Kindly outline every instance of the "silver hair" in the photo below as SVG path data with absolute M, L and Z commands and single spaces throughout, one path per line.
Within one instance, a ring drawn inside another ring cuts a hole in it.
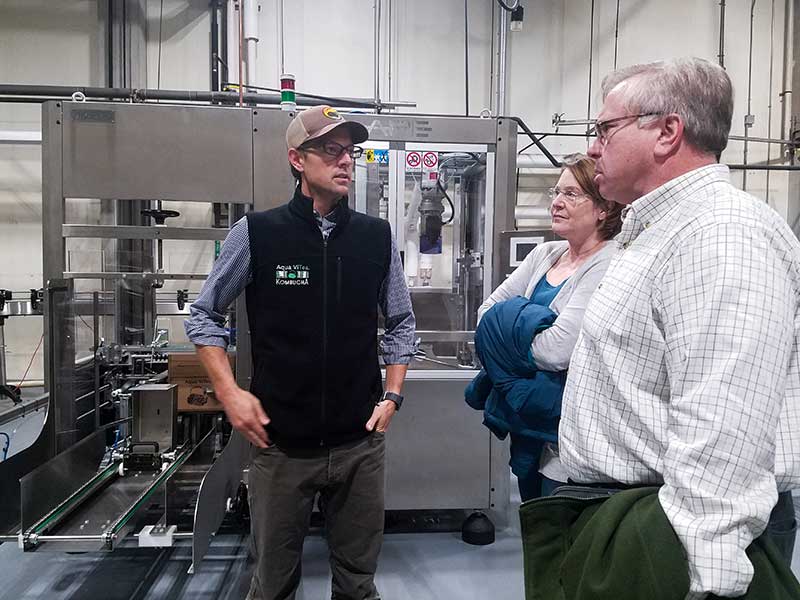
M 603 100 L 621 82 L 631 80 L 629 89 L 625 91 L 623 103 L 632 114 L 655 113 L 662 115 L 676 113 L 683 119 L 685 137 L 690 144 L 699 150 L 714 154 L 718 159 L 728 142 L 733 110 L 733 93 L 731 81 L 726 72 L 716 64 L 700 58 L 680 58 L 635 65 L 614 71 L 605 77 L 602 84 Z

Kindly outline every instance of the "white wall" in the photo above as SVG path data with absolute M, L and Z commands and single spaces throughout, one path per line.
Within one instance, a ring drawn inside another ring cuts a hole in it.
M 50 0 L 0 0 L 0 83 L 43 84 L 103 85 L 102 68 L 99 63 L 102 30 L 98 18 L 96 0 L 75 0 L 54 2 Z M 22 291 L 42 287 L 41 214 L 41 152 L 39 146 L 0 145 L 0 288 Z M 42 333 L 41 317 L 7 319 L 5 326 L 8 376 L 10 380 L 17 380 L 23 375 Z M 40 130 L 40 106 L 0 103 L 0 130 Z M 42 379 L 41 348 L 27 379 Z
M 510 34 L 508 112 L 522 117 L 534 130 L 549 131 L 554 112 L 576 120 L 597 114 L 600 106 L 600 81 L 615 64 L 616 1 L 595 0 L 594 25 L 590 20 L 592 0 L 525 0 L 524 31 Z M 381 71 L 381 98 L 417 102 L 416 112 L 464 114 L 464 0 L 392 0 L 392 19 L 388 20 L 388 0 L 383 0 Z M 0 83 L 104 85 L 103 30 L 94 0 L 0 0 Z M 319 0 L 284 0 L 285 69 L 297 77 L 297 90 L 320 94 L 373 97 L 373 0 L 346 0 L 330 3 Z M 41 160 L 39 147 L 0 145 L 0 287 L 21 290 L 41 286 Z M 621 0 L 616 55 L 617 65 L 692 54 L 715 60 L 718 52 L 719 2 Z M 161 28 L 160 87 L 171 89 L 209 89 L 209 29 L 208 0 L 164 0 L 163 22 L 159 24 L 160 0 L 147 0 L 147 84 L 157 87 L 159 34 Z M 755 8 L 752 110 L 756 120 L 750 135 L 778 137 L 784 16 L 782 0 L 760 0 Z M 490 0 L 468 0 L 470 65 L 470 110 L 473 115 L 490 104 L 492 13 Z M 736 109 L 732 133 L 742 135 L 747 102 L 750 2 L 727 2 L 725 62 L 736 88 Z M 275 0 L 261 0 L 258 84 L 270 87 L 278 86 L 279 62 Z M 39 319 L 10 319 L 6 326 L 10 379 L 20 377 L 42 333 Z M 0 104 L 0 129 L 39 130 L 39 106 Z M 787 207 L 787 174 L 770 174 L 770 203 L 785 214 Z M 584 138 L 548 138 L 546 144 L 555 153 L 586 150 Z M 523 202 L 537 201 L 535 189 L 544 187 L 553 175 L 523 176 Z M 196 205 L 183 206 L 186 224 L 207 224 L 210 211 Z M 766 198 L 766 173 L 750 172 L 747 190 Z M 742 162 L 742 143 L 732 142 L 722 160 L 733 163 Z M 766 160 L 766 145 L 751 143 L 750 162 Z M 770 87 L 770 39 L 773 43 L 773 81 Z M 41 378 L 41 362 L 36 360 L 31 377 Z M 588 89 L 590 49 L 592 60 L 592 95 Z M 771 129 L 768 125 L 768 107 L 772 104 Z M 386 44 L 391 33 L 391 58 Z M 595 38 L 590 48 L 590 26 Z M 562 130 L 580 133 L 580 127 Z
M 526 2 L 524 31 L 510 35 L 510 113 L 522 116 L 535 131 L 550 131 L 553 113 L 564 113 L 564 119 L 584 119 L 593 117 L 599 112 L 602 102 L 600 89 L 603 76 L 615 68 L 616 1 L 596 0 L 592 27 L 591 0 L 566 0 L 562 2 Z M 616 63 L 618 67 L 665 58 L 692 55 L 716 61 L 719 50 L 719 2 L 620 0 L 619 33 L 616 42 Z M 749 132 L 750 137 L 779 137 L 781 76 L 783 60 L 784 1 L 757 1 L 754 18 L 751 110 L 756 122 Z M 731 135 L 744 135 L 744 116 L 747 112 L 749 53 L 750 2 L 727 2 L 725 28 L 725 65 L 734 85 L 735 107 Z M 783 215 L 787 214 L 789 173 L 784 172 L 769 173 L 769 195 L 767 191 L 767 172 L 748 171 L 747 191 L 766 200 Z M 542 201 L 542 190 L 552 183 L 552 176 L 534 173 L 523 176 L 521 202 L 534 204 Z M 545 143 L 553 153 L 586 151 L 586 138 L 549 138 Z M 731 141 L 722 158 L 724 163 L 743 163 L 743 142 Z M 767 160 L 767 144 L 749 143 L 748 164 Z M 589 64 L 591 31 L 593 32 L 591 94 L 589 96 Z M 735 171 L 732 180 L 741 187 L 742 171 Z M 565 127 L 560 131 L 576 133 L 584 131 L 582 127 Z M 772 146 L 771 159 L 778 155 L 779 146 Z M 771 120 L 767 116 L 772 103 Z M 772 68 L 770 45 L 772 40 Z

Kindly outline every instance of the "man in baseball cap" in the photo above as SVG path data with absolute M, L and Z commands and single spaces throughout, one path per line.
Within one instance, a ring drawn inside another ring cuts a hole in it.
M 251 213 L 234 225 L 197 301 L 192 306 L 187 329 L 232 425 L 254 445 L 249 476 L 251 528 L 257 558 L 248 600 L 293 600 L 301 578 L 300 559 L 315 499 L 319 495 L 331 555 L 332 597 L 343 600 L 379 600 L 374 581 L 384 524 L 385 435 L 392 417 L 402 402 L 401 389 L 414 347 L 415 321 L 398 251 L 388 222 L 350 210 L 347 197 L 355 161 L 364 151 L 356 145 L 369 138 L 365 126 L 345 118 L 328 105 L 300 111 L 287 128 L 288 161 L 298 184 L 290 202 L 272 210 Z M 249 391 L 238 388 L 225 355 L 224 314 L 241 291 L 245 291 L 252 347 L 253 375 Z M 386 326 L 380 349 L 386 368 L 384 387 L 379 365 L 377 335 L 379 306 Z

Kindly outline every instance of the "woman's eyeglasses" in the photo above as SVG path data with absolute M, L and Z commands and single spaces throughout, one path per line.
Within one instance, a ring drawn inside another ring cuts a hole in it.
M 572 188 L 562 189 L 558 187 L 553 187 L 548 190 L 548 196 L 552 202 L 560 197 L 571 205 L 576 206 L 588 199 L 588 195 L 583 191 Z

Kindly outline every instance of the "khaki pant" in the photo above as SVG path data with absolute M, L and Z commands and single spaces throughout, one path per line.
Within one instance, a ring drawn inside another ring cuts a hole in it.
M 385 436 L 376 432 L 357 442 L 331 448 L 296 451 L 285 451 L 275 446 L 264 449 L 255 448 L 249 474 L 249 499 L 251 515 L 251 528 L 256 554 L 256 566 L 247 600 L 294 600 L 301 578 L 301 558 L 304 539 L 308 532 L 315 496 L 319 493 L 329 548 L 332 577 L 332 599 L 337 600 L 380 600 L 373 580 L 383 536 L 384 505 Z

